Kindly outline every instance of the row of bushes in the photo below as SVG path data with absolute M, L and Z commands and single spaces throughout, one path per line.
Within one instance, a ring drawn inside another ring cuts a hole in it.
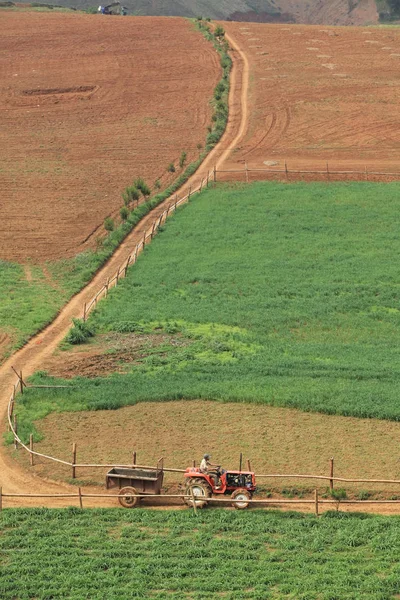
M 201 144 L 198 144 L 199 155 L 198 159 L 191 163 L 171 185 L 162 192 L 158 193 L 149 201 L 151 190 L 141 177 L 135 179 L 133 185 L 127 187 L 123 193 L 124 206 L 119 210 L 122 223 L 117 229 L 111 216 L 106 218 L 104 224 L 106 231 L 116 234 L 112 239 L 108 236 L 103 245 L 114 247 L 115 240 L 119 239 L 119 244 L 127 233 L 137 224 L 138 206 L 140 196 L 144 196 L 145 202 L 143 206 L 146 214 L 153 208 L 166 199 L 181 187 L 197 170 L 206 156 L 213 148 L 221 138 L 226 128 L 229 111 L 228 100 L 230 83 L 229 79 L 232 63 L 228 53 L 229 46 L 224 36 L 224 30 L 218 25 L 213 33 L 208 24 L 209 20 L 205 20 L 199 18 L 196 22 L 196 28 L 201 31 L 208 41 L 212 42 L 220 57 L 223 74 L 214 91 L 213 102 L 214 111 L 205 146 L 203 150 Z M 187 153 L 182 151 L 179 161 L 179 165 L 181 169 L 186 165 Z M 166 169 L 170 173 L 176 173 L 175 165 L 171 162 Z M 158 190 L 160 186 L 158 179 L 153 187 Z M 130 207 L 136 204 L 136 208 L 130 214 Z M 123 234 L 120 240 L 119 231 Z
M 105 221 L 104 225 L 109 234 L 103 243 L 103 253 L 107 259 L 125 237 L 139 222 L 146 214 L 177 191 L 197 170 L 206 156 L 221 138 L 226 128 L 229 110 L 228 99 L 230 82 L 229 80 L 232 63 L 228 53 L 229 46 L 224 37 L 224 30 L 217 26 L 213 34 L 206 20 L 198 19 L 196 23 L 197 29 L 202 32 L 208 41 L 212 42 L 220 57 L 223 74 L 214 91 L 212 124 L 209 128 L 205 149 L 201 152 L 201 145 L 198 145 L 199 153 L 198 159 L 191 163 L 175 181 L 163 191 L 150 198 L 151 190 L 141 177 L 137 178 L 132 186 L 128 186 L 123 193 L 124 205 L 119 212 L 123 223 L 116 229 L 113 221 L 109 216 Z M 67 337 L 67 341 L 73 344 L 80 344 L 93 334 L 80 320 L 76 320 L 73 327 Z M 187 157 L 186 153 L 182 152 L 178 165 L 183 168 Z M 144 204 L 138 205 L 140 194 L 145 200 Z M 167 169 L 171 173 L 176 171 L 171 168 L 172 162 Z M 136 203 L 136 208 L 130 211 L 130 206 Z
M 221 138 L 225 131 L 228 119 L 229 109 L 228 103 L 230 83 L 230 73 L 232 66 L 232 62 L 228 52 L 229 50 L 229 45 L 225 38 L 225 33 L 222 27 L 217 26 L 213 32 L 210 28 L 208 22 L 199 18 L 196 22 L 196 28 L 201 32 L 207 40 L 213 43 L 214 47 L 220 56 L 220 63 L 222 68 L 223 74 L 214 91 L 213 105 L 214 109 L 214 113 L 212 117 L 212 124 L 209 128 L 209 132 L 207 138 L 205 152 L 208 153 L 216 144 Z

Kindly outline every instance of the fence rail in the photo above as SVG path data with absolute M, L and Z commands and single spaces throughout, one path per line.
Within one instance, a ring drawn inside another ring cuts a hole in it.
M 370 170 L 369 171 L 366 165 L 363 170 L 340 170 L 331 169 L 327 161 L 325 169 L 289 169 L 286 160 L 284 168 L 249 168 L 246 163 L 244 169 L 219 169 L 215 171 L 215 180 L 219 174 L 239 174 L 243 176 L 247 183 L 249 182 L 249 174 L 254 173 L 261 173 L 275 175 L 283 175 L 286 180 L 288 180 L 290 175 L 324 175 L 328 180 L 332 176 L 354 176 L 356 175 L 365 180 L 368 181 L 370 177 L 378 177 L 395 178 L 400 180 L 400 171 L 396 172 L 389 172 Z
M 85 304 L 83 308 L 83 320 L 86 320 L 90 312 L 97 306 L 97 302 L 103 297 L 107 296 L 110 287 L 117 285 L 121 277 L 125 277 L 130 266 L 134 265 L 140 252 L 144 249 L 149 240 L 151 241 L 160 227 L 177 208 L 184 203 L 189 201 L 192 195 L 201 192 L 212 181 L 216 182 L 219 173 L 244 173 L 248 182 L 248 173 L 255 172 L 290 174 L 359 174 L 393 176 L 400 177 L 400 173 L 387 173 L 362 171 L 331 171 L 327 165 L 327 171 L 299 171 L 289 170 L 285 161 L 285 169 L 250 169 L 246 166 L 245 170 L 217 170 L 216 167 L 200 180 L 199 184 L 179 200 L 177 196 L 144 232 L 142 239 L 123 262 L 113 277 L 108 279 L 101 289 L 97 292 L 90 302 Z M 72 478 L 76 477 L 76 468 L 109 468 L 113 467 L 150 469 L 152 466 L 136 464 L 136 452 L 133 453 L 133 460 L 131 464 L 127 465 L 112 463 L 101 464 L 95 463 L 78 463 L 76 459 L 77 446 L 73 443 L 72 460 L 68 461 L 41 453 L 34 450 L 32 433 L 30 437 L 29 447 L 19 438 L 17 416 L 14 410 L 18 393 L 23 394 L 26 387 L 70 387 L 68 386 L 29 386 L 23 379 L 22 372 L 18 372 L 13 368 L 17 378 L 13 385 L 7 408 L 8 428 L 13 436 L 15 448 L 21 447 L 29 454 L 31 467 L 34 465 L 34 456 L 68 466 L 72 471 Z M 349 483 L 389 484 L 400 485 L 400 480 L 388 479 L 379 479 L 347 478 L 334 476 L 333 458 L 330 458 L 330 475 L 296 474 L 256 474 L 257 479 L 293 479 L 329 481 L 330 489 L 334 488 L 334 482 Z M 19 494 L 3 494 L 0 487 L 0 508 L 2 503 L 2 497 L 45 497 L 60 498 L 64 497 L 79 498 L 81 503 L 84 497 L 112 498 L 111 494 L 82 494 L 79 487 L 78 494 L 39 495 Z M 307 504 L 315 501 L 307 500 L 252 500 L 251 503 L 278 504 Z M 361 503 L 378 504 L 400 504 L 400 500 L 359 500 L 341 500 L 342 503 L 353 504 Z M 164 471 L 174 473 L 184 473 L 186 469 L 164 467 Z M 229 499 L 213 498 L 212 502 L 233 502 Z M 336 504 L 337 500 L 318 500 L 322 504 L 331 503 Z M 181 495 L 162 495 L 163 498 L 174 497 L 185 498 Z
M 192 493 L 167 494 L 134 494 L 130 493 L 122 494 L 107 494 L 85 493 L 80 486 L 77 493 L 48 494 L 4 493 L 0 486 L 0 511 L 4 508 L 3 503 L 3 499 L 9 498 L 50 499 L 75 499 L 79 501 L 80 508 L 83 509 L 83 499 L 113 499 L 118 500 L 122 498 L 130 498 L 134 497 L 140 500 L 144 498 L 150 499 L 179 500 L 186 503 L 193 508 L 195 513 L 197 512 L 197 503 L 229 505 L 233 506 L 237 503 L 243 502 L 243 500 L 235 500 L 230 497 L 217 497 L 207 498 L 196 496 Z M 313 498 L 303 499 L 295 499 L 251 498 L 245 501 L 249 506 L 274 506 L 309 505 L 313 506 L 316 516 L 319 516 L 321 506 L 333 505 L 337 511 L 341 505 L 400 505 L 400 500 L 374 500 L 320 499 L 318 489 L 314 490 Z

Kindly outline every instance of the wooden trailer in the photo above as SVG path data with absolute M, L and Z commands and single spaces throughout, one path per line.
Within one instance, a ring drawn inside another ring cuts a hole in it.
M 140 502 L 140 495 L 159 495 L 162 487 L 164 473 L 163 470 L 163 458 L 160 458 L 155 469 L 145 469 L 138 467 L 127 468 L 117 467 L 112 468 L 106 475 L 106 489 L 118 487 L 120 490 L 118 499 L 121 505 L 126 508 L 133 508 Z

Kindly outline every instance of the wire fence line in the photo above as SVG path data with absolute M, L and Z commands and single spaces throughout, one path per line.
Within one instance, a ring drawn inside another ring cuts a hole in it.
M 327 171 L 289 171 L 285 160 L 285 169 L 248 169 L 247 163 L 244 170 L 217 170 L 216 166 L 203 177 L 194 189 L 190 188 L 188 194 L 179 199 L 177 196 L 143 233 L 143 237 L 117 270 L 116 274 L 106 282 L 89 303 L 84 304 L 82 318 L 86 320 L 91 311 L 96 307 L 99 300 L 107 296 L 109 289 L 116 286 L 121 278 L 126 276 L 128 268 L 135 264 L 138 256 L 168 218 L 181 205 L 189 201 L 193 194 L 201 193 L 203 189 L 208 187 L 211 181 L 216 182 L 219 173 L 244 173 L 248 182 L 250 172 L 281 173 L 287 176 L 292 173 L 323 174 L 362 174 L 368 172 L 354 171 L 330 171 L 327 164 Z M 12 433 L 15 450 L 20 447 L 29 454 L 30 464 L 34 466 L 34 456 L 61 464 L 71 469 L 72 478 L 76 478 L 76 468 L 109 468 L 113 467 L 147 469 L 154 468 L 150 466 L 137 464 L 135 451 L 132 463 L 127 465 L 112 463 L 77 463 L 77 445 L 73 444 L 71 461 L 65 460 L 38 452 L 34 450 L 33 434 L 30 434 L 29 446 L 22 441 L 18 434 L 18 424 L 15 409 L 17 394 L 23 394 L 25 389 L 31 387 L 71 387 L 69 386 L 31 386 L 24 381 L 22 371 L 18 372 L 13 368 L 17 378 L 13 385 L 7 408 L 8 429 Z M 333 461 L 331 457 L 329 475 L 299 474 L 256 474 L 257 479 L 294 479 L 327 481 L 332 490 L 335 482 L 344 483 L 350 483 L 389 484 L 400 485 L 400 480 L 390 479 L 379 479 L 347 478 L 334 476 Z M 55 497 L 60 498 L 64 497 L 79 498 L 81 504 L 84 497 L 114 497 L 109 494 L 82 494 L 79 487 L 78 494 L 41 495 L 17 494 L 6 494 L 2 492 L 0 487 L 0 508 L 2 503 L 2 497 Z M 251 503 L 278 504 L 306 504 L 315 501 L 307 500 L 252 500 Z M 400 504 L 400 500 L 341 500 L 342 503 L 354 504 L 359 503 Z M 164 471 L 172 473 L 184 473 L 186 469 L 164 467 Z M 368 175 L 379 175 L 400 177 L 400 173 L 385 173 L 369 172 Z M 213 502 L 233 502 L 229 499 L 213 498 Z M 185 495 L 162 495 L 163 498 L 174 497 L 185 498 Z M 319 500 L 319 503 L 336 503 L 336 500 Z
M 188 194 L 179 199 L 175 195 L 175 201 L 171 201 L 167 208 L 162 213 L 159 217 L 155 219 L 148 229 L 144 231 L 143 238 L 135 247 L 129 255 L 120 266 L 114 276 L 108 279 L 101 289 L 95 295 L 90 302 L 84 304 L 82 318 L 85 322 L 90 312 L 97 306 L 97 303 L 101 298 L 106 297 L 110 288 L 117 285 L 121 277 L 125 277 L 129 267 L 135 264 L 138 256 L 143 250 L 148 242 L 152 240 L 154 236 L 170 215 L 176 211 L 177 207 L 189 201 L 192 195 L 196 193 L 201 193 L 203 189 L 208 188 L 210 181 L 216 181 L 216 166 L 214 169 L 207 172 L 207 175 L 201 178 L 199 184 L 192 189 L 190 186 Z
M 368 170 L 366 165 L 363 170 L 337 170 L 330 168 L 329 163 L 326 163 L 326 168 L 304 169 L 289 169 L 286 159 L 284 163 L 284 168 L 249 168 L 246 161 L 243 169 L 219 169 L 215 171 L 216 179 L 219 174 L 224 174 L 228 176 L 236 175 L 240 175 L 242 179 L 249 183 L 252 173 L 257 173 L 258 177 L 262 174 L 274 176 L 280 176 L 288 181 L 291 175 L 302 175 L 300 176 L 315 175 L 322 176 L 329 181 L 331 177 L 335 178 L 336 176 L 345 177 L 357 176 L 357 179 L 369 181 L 373 178 L 382 178 L 400 180 L 400 171 L 396 172 L 389 172 L 373 170 Z

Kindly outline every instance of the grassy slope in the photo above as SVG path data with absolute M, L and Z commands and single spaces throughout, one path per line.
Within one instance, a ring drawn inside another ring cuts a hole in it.
M 223 510 L 206 511 L 196 516 L 189 510 L 182 512 L 95 510 L 36 510 L 3 510 L 0 519 L 0 594 L 2 600 L 38 598 L 51 598 L 75 600 L 127 600 L 133 598 L 181 599 L 185 597 L 196 600 L 220 597 L 230 600 L 244 599 L 263 600 L 282 598 L 330 600 L 336 598 L 351 600 L 388 600 L 400 591 L 399 579 L 400 539 L 398 535 L 399 519 L 335 513 L 329 513 L 318 520 L 314 517 L 293 513 L 281 514 L 257 511 L 240 513 Z
M 400 248 L 396 222 L 399 209 L 399 185 L 355 184 L 260 184 L 247 187 L 224 187 L 206 192 L 178 214 L 147 249 L 129 275 L 90 319 L 99 332 L 108 330 L 158 332 L 171 338 L 133 364 L 130 373 L 102 379 L 80 381 L 81 389 L 29 393 L 24 396 L 24 403 L 37 417 L 55 407 L 65 410 L 88 408 L 112 408 L 142 400 L 197 398 L 258 402 L 329 413 L 400 420 L 398 393 L 400 376 L 399 367 L 398 327 L 399 323 L 397 258 Z

